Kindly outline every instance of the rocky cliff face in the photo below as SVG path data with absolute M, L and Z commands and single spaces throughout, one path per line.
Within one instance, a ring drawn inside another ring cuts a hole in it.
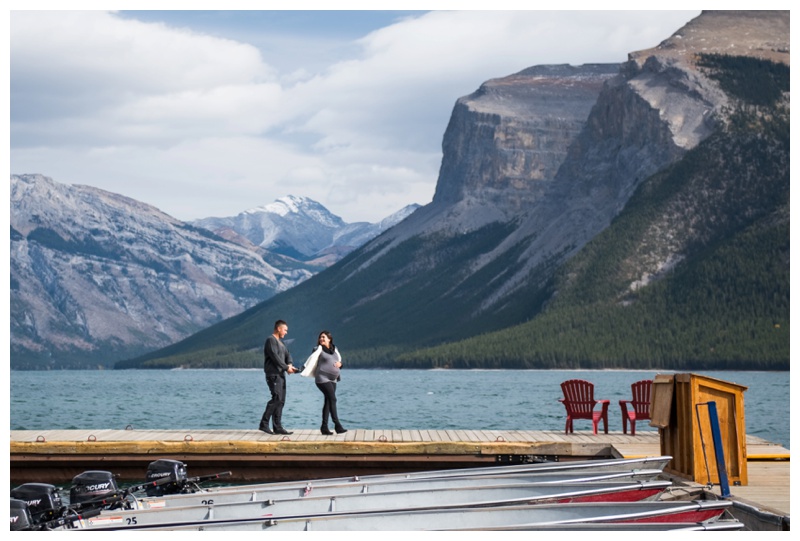
M 591 64 L 582 66 L 558 65 L 535 66 L 509 76 L 488 81 L 475 92 L 458 100 L 443 138 L 443 158 L 433 202 L 381 237 L 382 248 L 376 255 L 384 254 L 411 237 L 435 235 L 457 236 L 493 223 L 516 220 L 545 196 L 570 147 L 586 125 L 586 120 L 605 84 L 619 74 L 620 64 Z M 416 261 L 416 269 L 427 264 L 422 261 Z
M 500 301 L 529 279 L 538 268 L 569 257 L 610 224 L 643 180 L 678 160 L 712 133 L 717 122 L 722 122 L 729 102 L 721 87 L 696 67 L 700 53 L 739 54 L 789 63 L 788 16 L 785 12 L 749 12 L 705 12 L 653 49 L 632 53 L 619 76 L 611 81 L 599 96 L 582 131 L 574 140 L 547 192 L 524 212 L 520 227 L 495 250 L 483 257 L 475 267 L 485 264 L 509 249 L 524 242 L 520 270 L 483 303 L 484 308 Z M 656 273 L 681 255 L 668 251 L 651 263 L 652 268 L 642 271 Z
M 511 251 L 518 252 L 516 271 L 491 291 L 481 304 L 483 311 L 502 304 L 514 291 L 533 280 L 546 281 L 552 268 L 576 252 L 611 222 L 643 180 L 677 160 L 711 133 L 728 103 L 725 93 L 695 65 L 700 53 L 740 54 L 788 62 L 788 15 L 784 12 L 747 12 L 705 12 L 653 49 L 632 53 L 627 63 L 620 66 L 534 67 L 507 78 L 488 82 L 474 94 L 458 101 L 444 140 L 444 155 L 434 203 L 417 214 L 417 224 L 409 223 L 393 232 L 397 241 L 443 229 L 458 233 L 496 221 L 518 220 L 519 226 L 493 249 L 473 260 L 470 272 L 476 272 Z M 666 260 L 658 260 L 654 268 L 664 267 Z
M 584 126 L 588 115 L 606 81 L 618 73 L 620 65 L 537 66 L 507 77 L 486 82 L 476 92 L 457 101 L 443 140 L 444 157 L 433 202 L 440 205 L 454 205 L 468 198 L 494 208 L 508 218 L 518 214 L 542 197 L 564 159 L 569 146 Z
M 549 270 L 575 252 L 610 223 L 642 180 L 679 158 L 713 129 L 714 109 L 725 105 L 724 95 L 699 73 L 654 58 L 640 66 L 633 61 L 621 65 L 537 66 L 508 77 L 487 82 L 476 93 L 458 100 L 443 141 L 444 154 L 434 201 L 389 233 L 393 247 L 414 236 L 459 235 L 495 222 L 515 222 L 514 230 L 489 251 L 476 256 L 465 272 L 473 274 L 512 251 L 517 253 L 514 274 L 488 288 L 481 311 L 502 303 L 506 297 L 531 280 L 547 281 Z
M 458 100 L 443 138 L 443 158 L 433 202 L 399 228 L 389 233 L 396 243 L 415 235 L 443 231 L 448 234 L 475 230 L 489 223 L 513 219 L 543 196 L 565 157 L 569 146 L 584 127 L 586 119 L 604 84 L 619 72 L 618 64 L 598 65 L 579 66 L 559 65 L 532 67 L 513 75 L 488 81 L 475 92 Z

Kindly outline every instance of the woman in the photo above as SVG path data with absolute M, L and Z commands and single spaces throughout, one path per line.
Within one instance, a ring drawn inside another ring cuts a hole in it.
M 301 375 L 306 377 L 315 376 L 315 383 L 324 396 L 321 431 L 322 435 L 333 435 L 328 426 L 328 416 L 333 420 L 335 432 L 341 434 L 347 432 L 338 419 L 336 392 L 336 383 L 339 378 L 342 364 L 340 352 L 333 343 L 332 336 L 329 331 L 322 331 L 318 338 L 318 346 L 307 360 Z

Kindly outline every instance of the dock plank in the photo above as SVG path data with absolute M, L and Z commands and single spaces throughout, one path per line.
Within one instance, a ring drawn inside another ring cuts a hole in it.
M 443 430 L 436 430 L 432 432 L 436 433 L 435 434 L 435 441 L 448 442 L 453 440 L 450 437 L 449 431 Z

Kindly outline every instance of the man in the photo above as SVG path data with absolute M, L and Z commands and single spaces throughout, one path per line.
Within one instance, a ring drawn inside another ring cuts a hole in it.
M 282 413 L 286 396 L 286 373 L 291 374 L 297 371 L 292 364 L 292 358 L 282 340 L 288 332 L 288 326 L 284 320 L 277 320 L 274 325 L 273 333 L 267 339 L 264 346 L 264 370 L 268 387 L 271 393 L 271 398 L 268 402 L 260 423 L 259 429 L 269 434 L 292 434 L 292 432 L 285 430 L 281 423 Z M 272 430 L 270 430 L 270 420 L 272 420 Z

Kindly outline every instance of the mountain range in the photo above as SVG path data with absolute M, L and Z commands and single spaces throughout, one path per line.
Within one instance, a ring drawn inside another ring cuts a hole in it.
M 232 218 L 199 220 L 193 224 L 181 222 L 149 205 L 96 188 L 61 184 L 41 175 L 11 175 L 11 368 L 81 368 L 113 365 L 115 361 L 166 346 L 297 285 L 413 211 L 413 205 L 376 224 L 362 223 L 348 224 L 312 199 L 290 196 Z
M 621 64 L 541 65 L 485 82 L 474 92 L 457 100 L 442 141 L 443 156 L 434 198 L 320 272 L 231 315 L 217 315 L 211 325 L 163 347 L 116 363 L 117 368 L 260 367 L 263 342 L 277 318 L 289 321 L 294 357 L 302 360 L 321 328 L 330 330 L 346 355 L 346 365 L 359 367 L 486 368 L 550 368 L 789 369 L 789 11 L 705 11 L 653 48 L 632 53 Z M 235 217 L 187 224 L 174 224 L 153 251 L 166 254 L 170 269 L 194 247 L 171 248 L 170 239 L 198 234 L 201 245 L 220 242 L 232 253 L 262 254 L 293 262 L 292 272 L 315 272 L 311 266 L 338 258 L 334 232 L 317 246 L 308 239 L 274 236 L 257 209 Z M 88 228 L 89 237 L 63 234 L 37 216 L 21 229 L 12 224 L 12 247 L 38 263 L 51 261 L 40 247 L 78 246 L 91 256 L 104 228 Z M 53 287 L 46 292 L 68 321 L 64 335 L 77 336 L 81 314 L 69 312 L 71 299 Z M 12 363 L 15 334 L 26 340 L 24 310 L 14 310 L 15 291 L 28 286 L 15 278 L 12 260 Z M 64 265 L 41 273 L 42 288 L 61 283 L 70 270 Z M 107 259 L 139 262 L 142 251 L 123 244 Z M 118 270 L 108 263 L 83 274 L 98 284 Z M 174 310 L 177 299 L 166 297 L 161 310 Z M 38 257 L 29 257 L 31 233 L 37 243 Z M 242 275 L 232 262 L 226 282 Z M 247 276 L 267 276 L 262 269 Z
M 321 329 L 329 329 L 347 352 L 349 366 L 539 368 L 555 367 L 788 368 L 789 335 L 789 13 L 777 11 L 705 11 L 655 47 L 633 53 L 620 65 L 537 66 L 488 82 L 456 102 L 443 141 L 443 158 L 433 201 L 310 280 L 167 348 L 116 364 L 120 368 L 260 366 L 260 346 L 277 318 L 288 320 L 301 357 Z

